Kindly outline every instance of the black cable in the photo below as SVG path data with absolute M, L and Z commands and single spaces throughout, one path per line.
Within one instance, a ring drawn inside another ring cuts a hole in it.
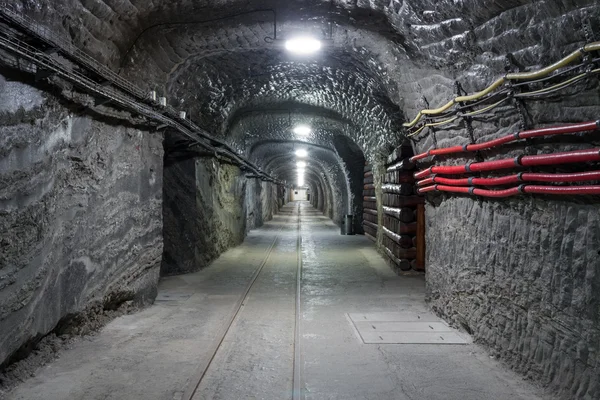
M 554 79 L 558 77 L 566 74 L 583 66 L 585 64 L 581 63 L 574 66 L 568 68 L 558 73 L 535 80 L 529 81 L 525 81 L 517 83 L 513 83 L 511 87 L 517 87 L 529 85 L 539 83 L 546 82 Z
M 467 105 L 456 107 L 455 110 L 434 116 L 435 117 L 428 117 L 432 119 L 439 118 L 439 119 L 451 117 L 457 114 L 458 112 L 487 103 L 492 101 L 489 100 L 496 100 L 496 97 L 501 97 L 499 96 L 507 94 L 511 91 L 508 89 L 504 89 L 500 91 L 479 100 L 474 103 Z
M 552 94 L 574 85 L 589 77 L 591 75 L 587 74 L 563 86 L 558 87 L 553 89 L 551 89 L 542 93 L 534 94 L 529 94 L 525 93 L 515 94 L 515 98 L 532 99 L 544 98 L 548 96 L 546 95 Z M 596 72 L 594 75 L 598 73 Z

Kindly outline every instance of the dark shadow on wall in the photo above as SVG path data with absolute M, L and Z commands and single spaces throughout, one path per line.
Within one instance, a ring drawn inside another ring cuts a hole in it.
M 363 234 L 362 221 L 363 197 L 362 195 L 363 185 L 363 171 L 365 163 L 365 158 L 361 149 L 353 140 L 346 136 L 342 135 L 337 135 L 333 137 L 333 144 L 338 154 L 343 161 L 346 167 L 349 190 L 347 202 L 347 211 L 354 216 L 353 222 L 354 226 L 354 233 Z
M 249 178 L 236 166 L 220 163 L 209 155 L 198 153 L 169 151 L 169 139 L 166 139 L 163 195 L 163 228 L 164 250 L 161 267 L 161 276 L 181 274 L 197 271 L 207 266 L 223 252 L 229 248 L 240 244 L 249 230 L 260 226 L 277 212 L 277 185 Z

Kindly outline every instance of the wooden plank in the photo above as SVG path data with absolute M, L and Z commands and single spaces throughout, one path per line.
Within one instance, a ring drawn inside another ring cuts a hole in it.
M 378 229 L 378 225 L 369 221 L 363 220 L 363 224 L 370 227 L 374 229 Z

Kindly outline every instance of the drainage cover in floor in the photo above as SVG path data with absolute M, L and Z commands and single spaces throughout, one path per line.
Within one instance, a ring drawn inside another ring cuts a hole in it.
M 470 337 L 450 327 L 443 321 L 430 313 L 400 312 L 377 312 L 373 313 L 349 313 L 348 316 L 364 344 L 466 344 L 471 343 Z
M 159 292 L 154 302 L 171 301 L 184 301 L 188 300 L 191 296 L 191 293 L 189 292 L 171 291 L 165 290 L 163 291 L 159 291 Z

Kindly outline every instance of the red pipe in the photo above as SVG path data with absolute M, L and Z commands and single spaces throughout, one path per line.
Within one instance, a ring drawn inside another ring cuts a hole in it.
M 444 177 L 432 176 L 417 182 L 417 186 L 423 186 L 430 185 L 435 183 L 439 184 L 457 186 L 467 185 L 490 186 L 497 186 L 518 183 L 526 181 L 539 182 L 551 182 L 555 183 L 570 182 L 591 181 L 600 180 L 600 170 L 584 172 L 555 174 L 547 173 L 528 173 L 524 172 L 517 174 L 506 176 L 487 178 L 481 178 L 473 177 L 457 179 L 446 178 Z
M 444 155 L 465 152 L 472 152 L 491 148 L 499 146 L 503 144 L 523 139 L 541 136 L 553 135 L 589 131 L 593 131 L 600 128 L 600 120 L 588 122 L 543 128 L 523 131 L 508 135 L 495 139 L 477 144 L 472 144 L 461 146 L 456 146 L 438 149 L 432 149 L 423 153 L 414 156 L 409 160 L 413 162 L 434 155 Z
M 418 189 L 419 194 L 434 191 L 440 191 L 456 193 L 463 193 L 473 195 L 497 198 L 513 196 L 524 193 L 531 194 L 576 195 L 600 195 L 600 185 L 580 186 L 553 186 L 531 185 L 523 185 L 501 190 L 493 190 L 481 189 L 473 187 L 455 186 L 448 186 L 436 184 Z
M 434 166 L 424 170 L 415 173 L 414 178 L 421 179 L 433 174 L 442 174 L 446 175 L 457 174 L 461 174 L 470 172 L 489 171 L 500 169 L 507 169 L 522 166 L 526 167 L 544 165 L 554 165 L 572 163 L 577 163 L 595 161 L 600 161 L 600 149 L 590 149 L 539 155 L 524 156 L 520 156 L 510 159 L 505 159 L 483 162 L 472 162 L 467 164 L 455 166 Z

